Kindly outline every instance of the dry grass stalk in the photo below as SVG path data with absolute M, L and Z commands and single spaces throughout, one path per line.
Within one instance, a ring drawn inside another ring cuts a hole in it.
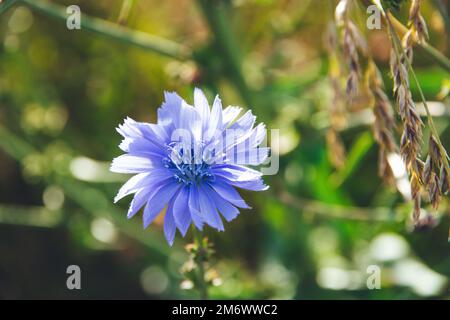
M 429 38 L 428 31 L 426 24 L 424 19 L 420 13 L 421 0 L 413 0 L 410 8 L 408 24 L 409 28 L 405 34 L 402 40 L 402 44 L 405 51 L 405 55 L 409 60 L 412 64 L 413 54 L 413 46 L 416 38 L 418 42 L 423 42 Z
M 393 116 L 392 106 L 387 96 L 384 91 L 384 85 L 380 73 L 373 60 L 369 60 L 369 63 L 367 71 L 367 82 L 368 88 L 373 98 L 373 110 L 375 117 L 374 126 L 373 124 L 374 137 L 379 147 L 379 151 L 378 174 L 387 184 L 394 184 L 394 176 L 388 161 L 388 155 L 397 151 L 398 148 L 394 138 L 393 133 L 395 126 L 395 120 Z
M 330 161 L 335 168 L 342 168 L 345 164 L 346 155 L 346 151 L 344 145 L 338 132 L 331 127 L 327 132 L 326 139 L 328 150 L 328 157 Z
M 441 196 L 447 194 L 449 189 L 449 178 L 448 157 L 445 149 L 440 142 L 438 137 L 432 132 L 430 136 L 428 148 L 428 155 L 424 167 L 422 181 L 426 189 L 427 189 L 430 201 L 435 209 L 438 207 Z M 411 64 L 413 53 L 412 55 L 413 37 L 415 37 L 421 43 L 429 38 L 426 24 L 424 19 L 420 13 L 421 0 L 413 0 L 410 8 L 409 17 L 409 30 L 405 35 L 402 42 L 406 54 Z
M 403 41 L 402 54 L 398 54 L 395 43 L 392 44 L 390 63 L 391 71 L 394 83 L 394 95 L 396 99 L 399 114 L 403 124 L 403 131 L 400 142 L 400 153 L 404 160 L 410 176 L 411 190 L 411 195 L 414 203 L 413 216 L 414 223 L 417 225 L 420 219 L 421 205 L 421 197 L 423 169 L 424 165 L 420 158 L 421 144 L 423 137 L 422 128 L 424 124 L 419 116 L 410 90 L 409 81 L 408 63 L 411 63 L 413 54 L 411 34 L 408 32 L 404 37 Z
M 404 126 L 404 130 L 401 138 L 400 147 L 400 153 L 403 157 L 407 165 L 417 170 L 415 162 L 420 157 L 421 143 L 423 135 L 422 132 L 423 123 L 419 116 L 410 90 L 408 76 L 408 68 L 404 60 L 399 57 L 394 47 L 391 52 L 391 58 L 390 62 L 391 70 L 394 82 L 394 96 L 395 94 L 399 114 Z M 420 172 L 415 173 L 420 176 Z
M 429 38 L 428 31 L 426 24 L 424 19 L 420 13 L 420 8 L 422 1 L 423 0 L 412 0 L 412 2 L 409 13 L 409 23 L 410 29 L 409 31 L 414 34 L 417 38 L 419 42 L 423 42 Z
M 341 58 L 338 54 L 340 45 L 342 46 L 343 58 L 348 68 L 348 74 L 346 80 L 345 89 L 347 100 L 350 101 L 356 96 L 361 78 L 361 68 L 359 62 L 359 52 L 367 54 L 367 45 L 364 38 L 354 23 L 349 18 L 349 8 L 350 2 L 347 0 L 340 0 L 336 8 L 335 15 L 335 21 L 337 25 L 330 24 L 326 39 L 326 47 L 328 51 L 330 59 L 330 68 L 329 77 L 333 91 L 333 102 L 330 108 L 330 127 L 328 130 L 326 138 L 328 147 L 330 162 L 337 168 L 343 167 L 345 163 L 346 153 L 344 145 L 339 134 L 339 132 L 345 124 L 346 100 L 345 102 L 341 81 L 342 75 Z M 339 43 L 336 25 L 338 26 L 341 33 Z
M 347 78 L 346 89 L 347 96 L 350 101 L 356 95 L 360 81 L 361 75 L 361 68 L 359 62 L 359 56 L 358 51 L 362 52 L 365 56 L 367 53 L 367 44 L 364 38 L 354 23 L 349 18 L 349 0 L 340 0 L 336 8 L 335 16 L 337 25 L 341 27 L 342 31 L 342 44 L 344 56 L 348 65 L 349 73 Z
M 344 98 L 341 83 L 341 74 L 340 61 L 338 53 L 338 44 L 336 27 L 334 23 L 330 23 L 327 32 L 325 39 L 325 46 L 328 52 L 330 63 L 329 73 L 328 76 L 332 90 L 332 98 L 329 111 L 330 117 L 330 125 L 327 132 L 326 139 L 329 158 L 334 167 L 341 168 L 345 164 L 346 154 L 345 148 L 340 137 L 339 132 L 346 123 Z
M 447 154 L 437 138 L 431 133 L 429 141 L 429 149 L 427 159 L 425 163 L 423 174 L 423 181 L 426 186 L 429 195 L 430 201 L 435 209 L 438 207 L 441 196 L 446 195 L 449 190 L 449 175 L 448 158 Z
M 420 159 L 421 145 L 423 136 L 422 131 L 423 123 L 418 114 L 412 96 L 409 85 L 408 74 L 408 67 L 405 62 L 406 56 L 406 50 L 402 60 L 393 47 L 391 54 L 391 59 L 390 63 L 392 76 L 394 81 L 394 95 L 395 95 L 399 113 L 403 124 L 403 131 L 400 142 L 400 153 L 404 160 L 410 176 L 411 190 L 411 195 L 414 203 L 413 220 L 416 225 L 420 219 L 421 205 L 421 190 L 423 170 L 424 165 Z
M 410 28 L 403 38 L 401 45 L 396 45 L 396 34 L 391 35 L 392 42 L 391 65 L 391 70 L 394 81 L 394 92 L 404 128 L 400 145 L 400 152 L 404 159 L 407 166 L 411 181 L 411 192 L 414 203 L 413 219 L 416 226 L 420 226 L 421 198 L 422 189 L 428 193 L 431 204 L 437 210 L 442 195 L 448 193 L 449 173 L 448 156 L 437 135 L 431 116 L 428 113 L 428 120 L 431 130 L 428 155 L 424 164 L 420 159 L 421 143 L 423 138 L 422 131 L 423 123 L 416 110 L 409 87 L 409 69 L 413 73 L 411 66 L 413 58 L 413 46 L 414 40 L 423 41 L 429 37 L 425 21 L 420 13 L 421 0 L 413 0 L 410 8 L 409 23 Z

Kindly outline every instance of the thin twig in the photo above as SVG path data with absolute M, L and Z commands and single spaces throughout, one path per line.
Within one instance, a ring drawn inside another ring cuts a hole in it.
M 280 191 L 277 196 L 280 201 L 286 205 L 300 210 L 303 212 L 311 212 L 312 214 L 334 219 L 352 220 L 356 221 L 371 222 L 377 221 L 382 222 L 397 222 L 401 221 L 401 217 L 393 210 L 387 207 L 367 208 L 348 206 L 344 206 L 327 204 L 322 202 L 295 197 L 285 191 Z

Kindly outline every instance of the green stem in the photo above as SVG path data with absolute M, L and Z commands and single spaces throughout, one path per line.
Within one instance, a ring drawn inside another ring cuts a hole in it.
M 50 210 L 45 207 L 31 206 L 20 206 L 4 204 L 0 204 L 0 224 L 7 224 L 24 226 L 46 228 L 53 228 L 59 225 L 63 220 L 63 212 L 59 210 Z
M 168 246 L 163 244 L 159 239 L 145 231 L 135 223 L 128 221 L 122 217 L 123 212 L 116 207 L 109 205 L 111 198 L 105 195 L 102 191 L 95 189 L 91 186 L 80 182 L 68 176 L 52 175 L 43 181 L 48 185 L 56 184 L 64 190 L 65 195 L 94 218 L 98 216 L 107 218 L 114 222 L 124 234 L 148 247 L 163 258 L 167 258 L 169 254 Z M 0 149 L 13 158 L 20 162 L 29 155 L 38 153 L 38 150 L 33 147 L 29 142 L 0 125 Z
M 448 72 L 450 72 L 450 60 L 444 55 L 432 46 L 425 41 L 419 42 L 415 41 L 415 43 L 418 47 L 422 49 L 423 53 L 424 53 L 438 65 L 443 69 Z M 407 32 L 407 28 L 395 18 L 396 17 L 391 16 L 392 27 L 399 32 L 403 34 Z M 386 18 L 386 13 L 379 0 L 369 0 L 378 7 L 383 16 Z
M 237 89 L 249 107 L 255 107 L 254 97 L 242 73 L 240 54 L 236 40 L 229 28 L 229 19 L 226 17 L 223 5 L 211 0 L 199 0 L 198 2 L 211 29 L 215 37 L 215 40 L 219 48 L 228 69 L 231 77 Z
M 0 15 L 1 15 L 6 12 L 9 8 L 15 4 L 19 0 L 7 0 L 2 4 L 0 6 Z
M 205 277 L 206 273 L 205 266 L 205 260 L 207 252 L 207 248 L 204 247 L 203 232 L 199 231 L 194 228 L 195 241 L 197 245 L 198 255 L 196 260 L 198 266 L 197 271 L 198 269 L 198 288 L 201 300 L 208 300 L 208 288 Z
M 421 42 L 415 41 L 415 44 L 419 46 L 428 57 L 433 60 L 441 67 L 448 72 L 450 72 L 450 60 L 446 57 L 440 52 L 428 43 L 424 41 Z M 391 16 L 390 19 L 391 23 L 391 27 L 398 30 L 402 34 L 406 33 L 407 28 L 402 25 L 395 17 Z
M 151 51 L 173 58 L 180 60 L 189 60 L 192 56 L 191 50 L 187 47 L 178 43 L 155 36 L 139 31 L 134 31 L 127 28 L 102 19 L 87 16 L 86 14 L 82 13 L 81 22 L 81 28 L 118 41 L 136 46 L 146 50 Z M 41 12 L 49 16 L 66 21 L 68 16 L 64 6 L 53 4 L 47 1 L 33 0 L 19 0 L 31 8 Z
M 443 55 L 443 54 L 433 47 L 427 43 L 423 42 L 425 43 L 419 44 L 419 47 L 423 49 L 423 51 L 441 67 L 448 72 L 450 72 L 450 60 Z
M 117 21 L 118 24 L 124 25 L 127 21 L 134 3 L 134 0 L 123 0 L 123 1 L 119 14 Z

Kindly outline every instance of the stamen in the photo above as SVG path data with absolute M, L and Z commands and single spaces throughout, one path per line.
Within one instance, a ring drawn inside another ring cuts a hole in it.
M 173 172 L 174 178 L 179 182 L 187 185 L 198 184 L 204 181 L 214 181 L 214 176 L 211 172 L 210 165 L 200 158 L 200 162 L 196 155 L 196 151 L 202 153 L 203 145 L 196 149 L 192 148 L 187 153 L 179 143 L 172 143 L 167 146 L 169 155 L 163 159 L 163 165 Z

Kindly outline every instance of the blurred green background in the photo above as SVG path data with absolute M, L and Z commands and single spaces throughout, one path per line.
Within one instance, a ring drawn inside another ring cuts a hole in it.
M 201 87 L 211 100 L 217 92 L 225 105 L 239 105 L 250 109 L 270 128 L 281 128 L 279 145 L 280 169 L 277 175 L 264 178 L 271 188 L 264 193 L 242 193 L 253 208 L 226 225 L 224 233 L 206 230 L 215 247 L 214 267 L 218 275 L 210 292 L 212 298 L 293 299 L 383 299 L 450 298 L 449 205 L 446 197 L 437 213 L 425 206 L 438 219 L 437 227 L 414 233 L 410 231 L 410 205 L 394 188 L 384 185 L 377 175 L 377 148 L 371 135 L 371 111 L 367 98 L 362 97 L 348 109 L 348 123 L 341 133 L 348 155 L 343 167 L 335 170 L 329 161 L 326 139 L 332 95 L 328 78 L 328 57 L 323 44 L 324 33 L 333 16 L 336 1 L 280 0 L 189 1 L 119 0 L 78 1 L 51 0 L 56 6 L 45 7 L 45 0 L 18 2 L 0 16 L 0 299 L 45 298 L 71 299 L 80 298 L 128 299 L 197 298 L 197 293 L 182 278 L 180 269 L 187 256 L 183 246 L 191 241 L 191 233 L 184 239 L 178 235 L 171 249 L 164 240 L 160 219 L 143 231 L 139 216 L 128 222 L 126 212 L 130 197 L 115 205 L 111 201 L 126 176 L 108 173 L 109 161 L 122 152 L 117 148 L 121 138 L 114 129 L 127 115 L 139 121 L 154 122 L 165 90 L 175 91 L 192 103 L 193 87 Z M 448 83 L 449 75 L 417 49 L 414 65 L 427 98 L 437 111 L 435 120 L 445 146 L 450 147 Z M 448 57 L 448 34 L 443 17 L 430 0 L 422 10 L 430 30 L 430 43 Z M 365 28 L 372 53 L 385 78 L 387 92 L 391 93 L 392 83 L 388 74 L 389 43 L 384 29 L 368 32 Z M 68 30 L 64 20 L 66 7 L 73 4 L 81 6 L 83 30 Z M 72 264 L 80 265 L 82 272 L 82 291 L 66 289 L 66 267 Z M 370 264 L 381 268 L 381 290 L 369 290 L 366 285 Z M 406 6 L 396 15 L 406 22 Z M 124 27 L 127 31 L 106 25 L 105 20 Z M 91 21 L 87 16 L 103 19 Z

